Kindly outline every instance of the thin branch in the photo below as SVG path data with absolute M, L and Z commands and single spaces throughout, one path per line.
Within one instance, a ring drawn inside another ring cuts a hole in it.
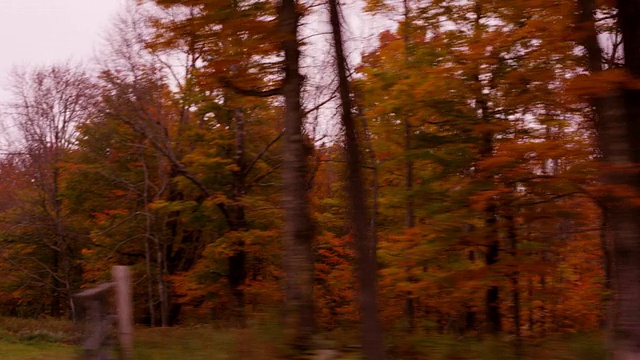
M 217 271 L 213 270 L 209 270 L 209 272 L 215 275 L 217 275 L 223 277 L 227 277 L 228 279 L 229 275 L 221 273 Z
M 260 153 L 256 155 L 246 168 L 243 175 L 247 175 L 252 169 L 255 165 L 264 155 L 284 134 L 284 130 L 282 130 L 279 134 L 266 145 Z
M 323 106 L 332 101 L 336 98 L 337 92 L 337 86 L 335 89 L 329 97 L 323 101 L 311 108 L 303 112 L 302 116 L 305 117 L 309 114 L 315 111 L 316 111 Z
M 224 87 L 228 88 L 241 95 L 245 95 L 246 96 L 263 98 L 270 97 L 282 94 L 282 88 L 280 87 L 275 88 L 266 90 L 244 89 L 239 87 L 232 83 L 230 79 L 226 78 L 219 78 L 220 82 Z
M 321 162 L 327 162 L 342 163 L 347 163 L 347 162 L 343 160 L 329 159 L 319 159 L 316 161 Z M 361 168 L 370 169 L 375 169 L 375 167 L 370 165 L 364 165 L 364 164 L 360 166 Z
M 270 170 L 258 176 L 251 181 L 249 185 L 247 185 L 247 189 L 251 189 L 255 184 L 269 176 L 279 169 L 282 165 L 283 164 L 279 164 L 275 166 Z
M 526 206 L 530 206 L 542 204 L 552 202 L 559 199 L 575 195 L 586 195 L 581 191 L 575 191 L 573 192 L 566 193 L 553 196 L 550 197 L 550 198 L 542 200 L 527 202 L 523 202 L 516 204 L 521 207 Z

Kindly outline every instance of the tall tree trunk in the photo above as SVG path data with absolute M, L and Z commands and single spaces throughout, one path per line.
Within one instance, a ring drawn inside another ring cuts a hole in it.
M 234 162 L 237 169 L 233 172 L 232 191 L 232 199 L 234 203 L 228 207 L 229 211 L 229 225 L 231 232 L 241 232 L 246 230 L 246 225 L 245 208 L 242 202 L 246 191 L 245 186 L 245 175 L 246 171 L 245 154 L 245 122 L 243 108 L 236 108 L 234 111 L 234 118 L 236 126 L 236 136 Z M 244 248 L 245 244 L 241 234 L 237 234 L 236 239 L 233 244 L 233 254 L 228 257 L 228 278 L 231 292 L 235 302 L 232 316 L 233 326 L 241 327 L 245 327 L 245 318 L 244 309 L 245 305 L 244 286 L 246 282 L 246 252 Z
M 487 248 L 485 255 L 485 263 L 489 268 L 498 262 L 500 254 L 500 242 L 497 229 L 498 215 L 498 205 L 492 201 L 484 210 L 485 222 L 485 240 Z M 490 285 L 486 292 L 486 313 L 487 329 L 490 334 L 498 334 L 502 329 L 500 307 L 500 288 L 496 285 Z M 493 132 L 489 131 L 484 134 L 480 151 L 480 158 L 488 158 L 493 156 Z M 485 124 L 490 124 L 487 101 L 480 95 L 476 102 L 480 110 L 481 121 Z M 479 76 L 476 81 L 479 83 Z M 484 180 L 490 181 L 489 178 Z
M 59 318 L 61 314 L 61 297 L 60 288 L 61 284 L 57 277 L 59 269 L 60 255 L 58 250 L 52 248 L 52 265 L 51 269 L 52 273 L 52 279 L 50 312 L 51 316 L 55 318 Z
M 614 232 L 613 249 L 614 274 L 613 279 L 616 296 L 613 315 L 614 360 L 640 359 L 640 260 L 640 206 L 624 198 L 619 207 L 612 209 L 609 219 Z M 624 156 L 610 158 L 612 165 L 632 166 L 633 172 L 623 168 L 614 181 L 635 189 L 637 195 L 640 190 L 640 176 L 636 167 L 640 162 L 640 91 L 637 87 L 629 86 L 622 93 L 626 113 L 623 115 L 629 154 Z M 619 0 L 618 5 L 618 21 L 623 38 L 624 58 L 624 67 L 637 83 L 640 79 L 640 2 L 630 0 Z M 619 142 L 624 141 L 616 131 L 612 131 L 612 137 L 603 139 L 613 147 L 620 146 Z
M 612 312 L 611 305 L 613 298 L 613 291 L 611 278 L 613 273 L 612 248 L 611 233 L 609 227 L 609 222 L 608 217 L 611 213 L 603 201 L 597 201 L 601 212 L 601 225 L 599 237 L 602 254 L 602 267 L 604 275 L 604 283 L 606 291 L 602 297 L 602 301 L 606 308 L 605 316 L 602 320 L 601 325 L 602 329 L 611 329 Z
M 414 227 L 414 205 L 413 198 L 411 193 L 413 189 L 413 169 L 414 167 L 410 152 L 411 148 L 411 125 L 409 120 L 409 116 L 405 114 L 403 117 L 404 139 L 405 165 L 405 225 L 406 229 L 410 229 Z M 403 0 L 404 14 L 403 34 L 404 50 L 404 62 L 408 66 L 409 57 L 410 25 L 410 9 L 408 0 Z M 405 314 L 407 321 L 407 331 L 412 334 L 415 330 L 415 300 L 410 290 L 406 293 L 405 306 Z M 415 282 L 415 279 L 410 275 L 408 275 L 408 282 Z M 407 271 L 408 274 L 411 272 Z
M 378 312 L 376 283 L 377 275 L 376 249 L 373 245 L 368 229 L 368 212 L 362 172 L 361 154 L 356 127 L 352 112 L 351 93 L 346 67 L 346 58 L 344 52 L 339 10 L 337 0 L 329 0 L 330 19 L 334 41 L 342 115 L 342 124 L 344 128 L 348 178 L 347 187 L 349 198 L 352 233 L 355 242 L 358 261 L 357 265 L 360 291 L 359 301 L 363 343 L 363 355 L 366 360 L 384 360 L 384 352 L 382 331 Z
M 152 268 L 152 252 L 151 244 L 153 240 L 152 227 L 152 215 L 149 206 L 149 202 L 152 200 L 149 193 L 150 181 L 147 164 L 143 156 L 140 157 L 140 158 L 144 175 L 143 206 L 145 217 L 145 257 L 147 280 L 147 287 L 148 305 L 150 321 L 150 326 L 156 326 L 156 318 L 153 285 L 154 278 Z
M 608 201 L 608 207 L 609 211 L 607 215 L 612 242 L 611 261 L 611 283 L 614 294 L 612 308 L 610 313 L 611 321 L 610 338 L 615 360 L 640 359 L 640 261 L 640 212 L 637 207 L 624 198 L 612 196 Z M 604 160 L 615 168 L 609 168 L 604 176 L 606 184 L 633 186 L 637 188 L 636 176 L 629 174 L 628 166 L 632 164 L 630 153 L 629 139 L 626 134 L 625 124 L 615 121 L 621 118 L 619 109 L 613 106 L 600 114 L 607 117 L 599 119 L 614 120 L 601 126 L 600 136 L 604 145 L 602 149 Z M 611 99 L 606 99 L 606 103 L 611 104 Z
M 149 209 L 150 196 L 148 192 L 148 188 L 151 183 L 149 172 L 146 161 L 142 158 L 141 160 L 145 178 L 145 187 L 143 195 L 144 201 L 144 209 L 146 217 L 146 239 L 148 246 L 152 241 L 155 246 L 155 278 L 158 294 L 158 301 L 160 305 L 160 326 L 165 327 L 169 326 L 169 292 L 166 279 L 167 269 L 167 252 L 165 236 L 162 234 L 153 234 L 152 227 L 153 217 Z M 171 236 L 175 237 L 177 221 L 165 219 L 162 224 L 170 229 Z M 149 245 L 149 258 L 151 258 L 151 248 Z M 170 194 L 169 199 L 176 196 L 175 194 Z M 155 318 L 155 311 L 149 311 L 154 315 Z M 151 271 L 151 266 L 149 266 L 147 271 Z M 151 293 L 149 295 L 150 299 L 153 297 Z M 149 279 L 150 283 L 153 280 Z M 173 214 L 177 217 L 179 215 Z
M 610 346 L 612 358 L 616 360 L 629 360 L 640 359 L 640 260 L 640 208 L 622 196 L 612 193 L 605 198 L 606 217 L 612 245 L 611 252 L 611 284 L 614 292 L 609 333 Z M 608 167 L 603 174 L 603 182 L 609 185 L 625 187 L 640 190 L 639 177 L 637 171 L 629 171 L 640 161 L 640 145 L 637 140 L 640 135 L 640 91 L 636 89 L 626 89 L 599 96 L 593 100 L 599 139 L 599 146 L 604 160 Z M 622 0 L 618 2 L 618 21 L 623 37 L 625 67 L 636 79 L 640 78 L 640 8 L 640 4 L 634 1 Z M 596 73 L 603 71 L 601 62 L 602 54 L 594 24 L 594 16 L 596 9 L 595 0 L 579 0 L 579 23 L 585 29 L 583 43 L 587 51 L 590 71 Z
M 152 260 L 151 257 L 151 248 L 150 246 L 151 240 L 148 236 L 145 240 L 145 261 L 147 281 L 147 291 L 148 303 L 147 303 L 149 314 L 149 325 L 153 327 L 156 325 L 155 320 L 156 322 L 155 306 L 153 286 Z
M 533 303 L 534 289 L 534 284 L 533 280 L 531 276 L 529 276 L 527 280 L 527 289 L 528 287 L 527 293 L 529 306 L 528 311 L 528 323 L 529 331 L 531 334 L 535 334 L 534 307 Z
M 168 292 L 165 277 L 165 253 L 164 240 L 162 241 L 154 236 L 156 248 L 156 279 L 160 304 L 160 312 L 161 326 L 165 327 L 169 326 L 169 315 Z
M 371 238 L 372 246 L 377 249 L 377 218 L 379 210 L 379 178 L 378 173 L 379 165 L 378 161 L 371 137 L 370 131 L 368 125 L 368 121 L 363 112 L 361 107 L 356 104 L 358 115 L 361 120 L 363 137 L 367 148 L 366 152 L 369 157 L 369 159 L 372 172 L 371 179 L 371 208 L 372 206 L 370 221 L 369 219 L 370 225 L 369 229 Z
M 514 334 L 516 338 L 516 346 L 519 347 L 521 338 L 521 315 L 520 290 L 519 271 L 516 269 L 509 275 L 512 287 L 512 298 L 514 330 Z M 515 220 L 513 215 L 510 214 L 505 217 L 507 224 L 507 237 L 509 241 L 510 249 L 510 255 L 512 256 L 514 265 L 518 263 L 518 254 L 517 245 L 518 241 Z
M 601 212 L 601 216 L 600 235 L 599 233 L 600 241 L 600 245 L 603 256 L 602 265 L 604 275 L 605 287 L 610 292 L 611 288 L 612 260 L 611 259 L 611 242 L 609 236 L 609 229 L 608 231 L 609 223 L 608 216 L 610 213 L 605 204 L 599 203 L 599 207 Z
M 485 227 L 487 232 L 488 245 L 485 257 L 485 263 L 489 268 L 498 262 L 500 246 L 497 229 L 497 222 L 496 205 L 490 205 L 486 211 Z M 491 334 L 495 335 L 502 331 L 501 321 L 499 289 L 498 285 L 490 285 L 486 292 L 486 311 L 487 331 Z
M 498 204 L 493 201 L 484 208 L 485 240 L 486 251 L 485 256 L 485 263 L 491 271 L 492 265 L 497 264 L 500 254 L 500 243 L 497 230 Z M 487 331 L 491 334 L 498 334 L 502 329 L 500 307 L 500 288 L 496 285 L 490 285 L 485 294 L 485 300 Z M 479 121 L 484 125 L 490 125 L 492 121 L 489 111 L 489 104 L 483 92 L 484 85 L 481 80 L 481 64 L 478 64 L 473 79 L 475 83 L 476 98 L 475 103 L 476 108 L 479 114 Z M 482 135 L 479 153 L 480 159 L 485 159 L 493 156 L 494 144 L 494 132 L 491 130 L 486 130 Z M 474 8 L 474 39 L 479 40 L 482 36 L 484 31 L 481 22 L 484 15 L 482 1 L 476 0 Z M 489 176 L 481 174 L 482 180 L 488 184 L 493 184 L 493 179 L 490 174 Z
M 297 0 L 281 0 L 279 12 L 279 30 L 282 37 L 281 46 L 284 52 L 284 68 L 285 74 L 282 87 L 285 105 L 284 116 L 285 133 L 284 138 L 284 153 L 283 174 L 285 219 L 284 234 L 285 306 L 285 326 L 288 345 L 296 352 L 310 350 L 315 327 L 313 300 L 313 255 L 312 251 L 313 225 L 309 209 L 309 202 L 307 188 L 308 157 L 309 153 L 305 145 L 303 133 L 303 114 L 301 108 L 301 93 L 303 78 L 299 70 L 300 54 L 298 36 L 299 14 L 297 10 Z
M 72 277 L 72 252 L 69 243 L 65 237 L 62 214 L 62 203 L 59 192 L 59 187 L 60 171 L 56 162 L 61 158 L 60 152 L 57 148 L 58 138 L 55 142 L 56 145 L 53 151 L 53 157 L 51 166 L 53 167 L 51 174 L 52 178 L 49 203 L 53 210 L 53 217 L 54 229 L 58 258 L 57 256 L 55 274 L 58 278 L 57 290 L 58 316 L 62 316 L 62 300 L 63 294 L 66 295 L 69 306 L 69 311 L 67 315 L 74 320 L 73 305 L 73 300 L 72 296 L 73 292 Z M 64 287 L 65 291 L 59 291 Z

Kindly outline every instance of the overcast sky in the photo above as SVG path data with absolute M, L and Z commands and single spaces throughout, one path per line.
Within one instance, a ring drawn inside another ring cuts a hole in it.
M 0 102 L 6 102 L 8 94 L 5 90 L 7 83 L 7 76 L 12 67 L 45 65 L 70 59 L 79 61 L 91 58 L 102 42 L 101 33 L 105 31 L 110 21 L 127 0 L 0 0 Z
M 116 13 L 132 0 L 0 0 L 0 105 L 9 102 L 10 94 L 7 90 L 9 73 L 13 67 L 23 67 L 42 66 L 67 61 L 90 61 L 104 45 L 105 34 Z M 346 36 L 349 40 L 351 60 L 358 62 L 360 52 L 366 49 L 371 49 L 379 32 L 390 27 L 391 22 L 383 19 L 365 21 L 358 9 L 360 1 L 352 0 L 345 9 L 349 24 Z M 327 13 L 323 13 L 320 17 L 312 17 L 307 22 L 311 23 L 307 31 L 316 32 L 328 31 Z M 327 39 L 315 38 L 311 40 L 320 42 L 312 46 L 325 49 L 322 45 Z M 320 63 L 325 62 L 323 53 Z

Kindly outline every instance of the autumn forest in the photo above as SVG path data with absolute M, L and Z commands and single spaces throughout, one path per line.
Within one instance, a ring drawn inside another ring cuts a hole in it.
M 477 339 L 499 337 L 518 344 L 563 334 L 598 333 L 605 337 L 612 360 L 640 359 L 640 183 L 637 166 L 640 153 L 640 71 L 640 7 L 635 1 L 575 0 L 370 0 L 366 2 L 267 0 L 160 0 L 132 2 L 113 22 L 101 55 L 92 65 L 68 63 L 18 68 L 11 73 L 11 98 L 0 110 L 8 146 L 0 158 L 0 316 L 76 319 L 75 293 L 110 279 L 111 265 L 128 265 L 133 273 L 136 323 L 164 327 L 212 321 L 225 328 L 242 328 L 264 319 L 278 323 L 291 355 L 314 352 L 319 334 L 351 331 L 364 359 L 421 359 L 419 351 L 400 344 L 403 337 L 428 339 L 434 333 Z M 364 22 L 384 24 L 371 46 L 359 46 L 353 31 Z

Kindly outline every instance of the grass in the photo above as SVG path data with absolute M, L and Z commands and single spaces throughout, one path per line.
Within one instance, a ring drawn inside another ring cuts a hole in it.
M 448 335 L 404 336 L 389 333 L 387 344 L 391 360 L 429 359 L 434 360 L 534 360 L 542 359 L 557 360 L 600 360 L 606 358 L 601 333 L 566 335 L 526 341 L 517 349 L 513 340 L 508 338 L 492 339 L 460 338 Z M 188 358 L 192 360 L 262 360 L 282 358 L 286 350 L 281 346 L 282 340 L 281 331 L 274 324 L 254 324 L 247 329 L 227 329 L 211 325 L 199 325 L 169 328 L 137 328 L 135 336 L 135 360 L 163 360 Z M 0 318 L 0 357 L 4 360 L 52 360 L 73 359 L 77 357 L 79 335 L 75 326 L 71 322 L 49 319 L 30 319 Z M 330 334 L 324 334 L 320 343 L 336 349 L 352 343 L 358 337 L 349 331 Z M 341 360 L 356 360 L 361 359 L 357 351 L 345 351 Z
M 210 326 L 200 326 L 198 327 L 155 328 L 138 329 L 136 333 L 136 359 L 145 360 L 170 360 L 184 358 L 184 354 L 189 354 L 189 359 L 198 360 L 211 359 L 209 360 L 274 359 L 277 355 L 277 350 L 275 345 L 264 340 L 265 337 L 258 334 L 255 329 L 233 330 L 226 330 Z
M 550 336 L 544 339 L 524 339 L 519 343 L 507 336 L 500 338 L 485 337 L 481 339 L 455 337 L 447 335 L 436 335 L 407 337 L 393 341 L 390 352 L 395 355 L 394 359 L 412 360 L 417 359 L 444 360 L 555 360 L 603 360 L 607 358 L 602 333 L 593 333 L 591 334 L 575 334 Z
M 138 327 L 135 333 L 135 359 L 144 360 L 169 360 L 186 358 L 187 353 L 190 360 L 240 360 L 249 359 L 262 360 L 277 358 L 280 352 L 278 336 L 279 331 L 272 326 L 256 324 L 248 329 L 239 330 L 225 329 L 211 325 L 165 328 L 154 328 Z M 74 359 L 79 353 L 78 341 L 81 339 L 76 327 L 71 322 L 49 319 L 25 319 L 0 317 L 0 358 L 7 360 Z
M 73 324 L 67 321 L 50 319 L 26 319 L 3 317 L 0 320 L 0 353 L 3 359 L 12 360 L 66 360 L 74 358 L 77 353 L 77 348 L 73 345 L 78 338 L 78 334 Z
M 4 340 L 0 340 L 0 354 L 2 354 L 2 359 L 9 360 L 67 360 L 72 359 L 76 356 L 77 352 L 76 348 L 65 344 L 49 343 L 18 343 L 8 342 Z

